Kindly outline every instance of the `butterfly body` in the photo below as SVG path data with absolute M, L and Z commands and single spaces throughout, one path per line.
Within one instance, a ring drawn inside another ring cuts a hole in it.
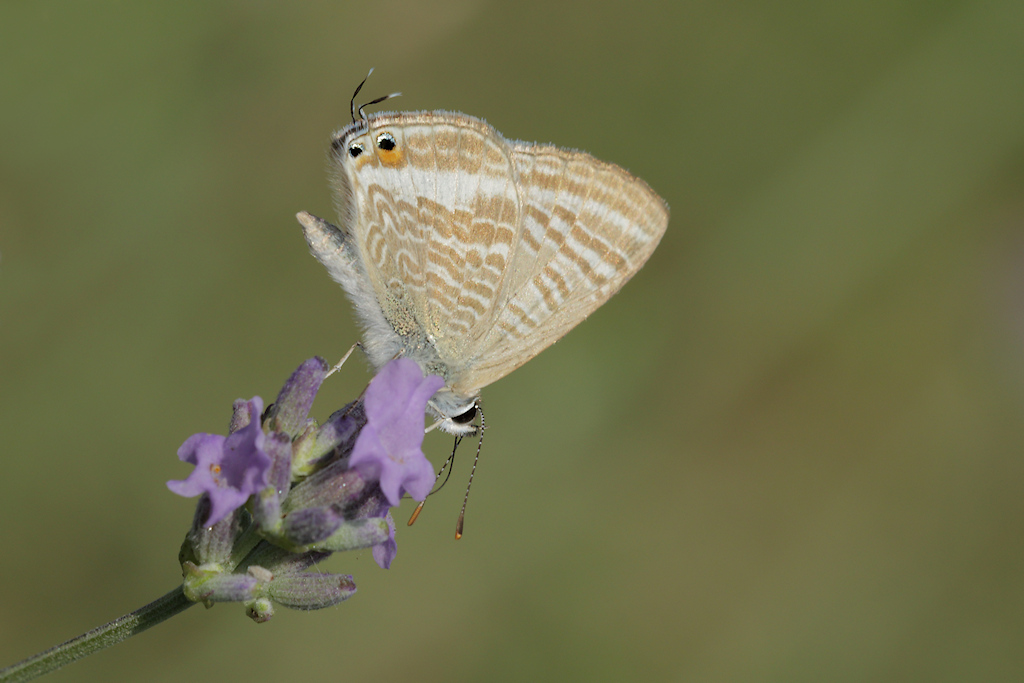
M 399 355 L 415 359 L 427 373 L 443 376 L 447 385 L 432 398 L 429 408 L 442 420 L 441 429 L 459 435 L 476 429 L 458 418 L 473 415 L 480 389 L 517 368 L 565 334 L 612 295 L 645 263 L 666 230 L 668 207 L 643 181 L 616 166 L 582 152 L 507 140 L 482 120 L 452 112 L 373 113 L 335 134 L 332 144 L 333 183 L 340 220 L 338 227 L 307 214 L 299 214 L 312 253 L 351 297 L 364 330 L 363 347 L 375 368 Z

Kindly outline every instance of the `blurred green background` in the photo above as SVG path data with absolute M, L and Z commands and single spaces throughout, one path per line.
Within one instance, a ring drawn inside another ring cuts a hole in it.
M 325 175 L 328 135 L 348 121 L 348 96 L 372 65 L 366 97 L 402 90 L 392 109 L 454 109 L 485 118 L 507 136 L 585 149 L 644 177 L 673 207 L 668 233 L 649 264 L 617 297 L 554 347 L 484 392 L 489 429 L 462 542 L 451 539 L 470 458 L 413 529 L 399 528 L 399 557 L 387 573 L 366 552 L 331 558 L 328 570 L 354 573 L 360 591 L 349 603 L 316 613 L 281 612 L 258 627 L 235 604 L 193 609 L 145 634 L 54 674 L 52 681 L 291 680 L 522 681 L 941 681 L 1024 680 L 1024 2 L 571 2 L 385 1 L 342 3 L 3 3 L 0 7 L 0 590 L 0 665 L 13 662 L 142 605 L 179 582 L 176 555 L 195 503 L 169 494 L 163 482 L 188 474 L 175 450 L 191 432 L 225 430 L 235 397 L 272 397 L 298 362 L 316 353 L 335 360 L 357 338 L 348 302 L 308 253 L 294 212 L 333 213 Z M 327 384 L 315 409 L 321 419 L 358 392 L 370 375 L 356 362 Z M 450 444 L 434 433 L 425 448 L 439 464 Z

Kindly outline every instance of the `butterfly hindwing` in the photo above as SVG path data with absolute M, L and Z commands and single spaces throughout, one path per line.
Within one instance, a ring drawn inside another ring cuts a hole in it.
M 588 154 L 549 146 L 515 143 L 512 156 L 517 170 L 521 220 L 515 257 L 509 266 L 508 287 L 499 302 L 492 327 L 472 352 L 475 360 L 471 371 L 462 377 L 457 391 L 472 392 L 511 372 L 563 336 L 621 288 L 642 266 L 658 243 L 667 225 L 668 211 L 663 201 L 642 181 L 617 166 L 597 160 Z

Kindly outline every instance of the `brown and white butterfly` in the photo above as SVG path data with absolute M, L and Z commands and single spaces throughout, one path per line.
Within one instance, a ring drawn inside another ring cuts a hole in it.
M 388 112 L 356 117 L 353 106 L 353 123 L 334 135 L 332 145 L 333 183 L 340 220 L 339 227 L 305 212 L 297 214 L 312 253 L 351 297 L 364 330 L 362 344 L 371 363 L 377 368 L 399 355 L 416 360 L 426 374 L 441 375 L 447 384 L 431 400 L 427 409 L 440 419 L 439 428 L 456 436 L 474 433 L 480 390 L 516 369 L 566 334 L 623 286 L 650 257 L 668 225 L 668 206 L 645 182 L 619 167 L 578 151 L 508 140 L 482 120 L 455 112 Z

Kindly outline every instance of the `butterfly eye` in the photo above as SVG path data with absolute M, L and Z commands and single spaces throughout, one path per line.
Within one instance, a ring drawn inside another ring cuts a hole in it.
M 453 422 L 459 425 L 465 425 L 471 423 L 476 417 L 478 409 L 475 403 L 474 403 L 464 412 L 451 418 Z
M 356 143 L 350 146 L 348 150 L 351 157 L 355 158 L 361 155 L 364 150 L 361 144 Z
M 379 149 L 386 151 L 394 150 L 396 146 L 396 141 L 392 134 L 384 132 L 380 134 L 377 139 L 377 145 Z

